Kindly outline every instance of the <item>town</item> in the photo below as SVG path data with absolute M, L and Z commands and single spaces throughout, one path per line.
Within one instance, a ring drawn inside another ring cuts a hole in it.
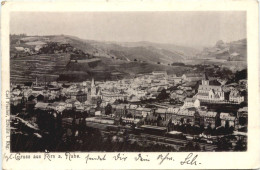
M 154 71 L 150 73 L 139 74 L 134 77 L 108 81 L 95 81 L 95 77 L 87 77 L 85 81 L 80 82 L 58 81 L 39 81 L 37 76 L 32 83 L 11 83 L 11 113 L 13 132 L 12 140 L 19 138 L 21 128 L 27 129 L 26 132 L 39 139 L 45 139 L 45 144 L 39 144 L 40 148 L 36 145 L 16 148 L 15 144 L 13 150 L 26 150 L 26 147 L 36 147 L 31 150 L 41 150 L 45 149 L 59 151 L 79 150 L 94 151 L 245 151 L 247 147 L 247 124 L 248 120 L 247 93 L 247 79 L 241 79 L 239 75 L 231 81 L 225 78 L 212 76 L 212 70 L 218 70 L 219 66 L 202 64 L 199 72 L 191 72 L 180 75 L 169 74 L 165 71 Z

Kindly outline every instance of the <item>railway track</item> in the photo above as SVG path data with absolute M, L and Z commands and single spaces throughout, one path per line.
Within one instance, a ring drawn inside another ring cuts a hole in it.
M 147 140 L 155 142 L 161 144 L 175 146 L 180 147 L 185 146 L 188 142 L 188 140 L 183 139 L 179 139 L 172 137 L 166 137 L 157 135 L 153 135 L 141 132 L 140 135 L 135 135 L 137 134 L 130 133 L 131 135 L 138 139 L 138 138 L 140 139 L 142 137 L 146 139 Z M 213 144 L 209 144 L 198 142 L 196 142 L 200 145 L 201 149 L 204 148 L 205 148 L 206 151 L 212 151 L 216 150 L 217 146 Z M 102 131 L 106 133 L 110 132 L 110 129 L 109 132 L 106 128 L 107 126 L 103 124 L 99 123 L 93 123 L 91 122 L 90 124 L 94 125 L 98 125 L 100 126 L 95 126 L 95 128 L 99 128 Z M 112 126 L 114 125 L 109 125 Z
M 153 135 L 142 133 L 141 132 L 141 136 L 143 136 L 149 139 L 153 139 L 159 142 L 169 143 L 176 142 L 176 144 L 178 143 L 183 145 L 183 146 L 189 142 L 186 140 L 178 139 L 170 137 L 165 137 L 161 136 Z M 216 149 L 218 147 L 215 145 L 211 144 L 207 144 L 199 142 L 196 143 L 199 143 L 200 147 L 205 147 L 206 150 L 210 150 L 211 151 Z

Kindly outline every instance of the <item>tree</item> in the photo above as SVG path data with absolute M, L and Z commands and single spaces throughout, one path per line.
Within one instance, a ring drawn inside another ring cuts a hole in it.
M 244 70 L 238 71 L 235 73 L 235 81 L 237 82 L 242 79 L 247 79 L 247 69 L 242 69 Z
M 112 107 L 110 103 L 109 102 L 105 108 L 105 114 L 108 115 L 112 114 Z
M 220 151 L 226 151 L 230 150 L 231 146 L 232 148 L 232 143 L 231 145 L 230 141 L 223 137 L 224 138 L 219 139 L 217 145 L 217 150 Z
M 238 140 L 234 149 L 236 151 L 245 151 L 247 149 L 246 144 L 243 140 L 239 139 L 241 140 Z
M 165 89 L 163 89 L 157 97 L 158 100 L 163 100 L 168 98 L 169 96 L 169 94 L 167 94 Z
M 195 152 L 196 151 L 200 151 L 201 149 L 199 143 L 196 143 L 194 147 Z

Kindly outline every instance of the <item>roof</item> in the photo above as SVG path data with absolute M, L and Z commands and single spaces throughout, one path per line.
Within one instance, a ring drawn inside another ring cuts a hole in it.
M 189 77 L 190 80 L 194 82 L 196 82 L 202 79 L 202 77 Z
M 44 109 L 46 109 L 49 105 L 49 103 L 38 102 L 35 106 L 35 108 Z
M 150 108 L 146 108 L 140 107 L 135 110 L 140 111 L 145 111 L 150 112 L 152 110 Z
M 50 104 L 52 105 L 50 106 L 54 106 L 53 107 L 59 106 L 59 102 L 55 102 Z
M 200 77 L 202 76 L 198 73 L 188 73 L 184 74 L 186 77 Z
M 235 120 L 235 117 L 230 115 L 231 114 L 227 113 L 221 112 L 220 115 L 220 119 L 229 120 Z
M 184 110 L 180 110 L 178 113 L 178 115 L 183 115 L 190 116 L 194 116 L 195 112 L 194 110 L 190 110 L 186 109 Z
M 182 134 L 182 132 L 175 131 L 172 131 L 168 132 L 168 134 L 177 135 L 178 134 Z
M 15 47 L 15 49 L 19 51 L 23 51 L 25 49 L 22 47 Z
M 210 112 L 212 111 L 206 113 L 207 118 L 208 117 L 216 117 L 217 113 L 218 112 Z
M 219 81 L 215 80 L 211 80 L 210 82 L 209 80 L 209 85 L 216 86 L 221 86 L 221 83 Z
M 148 115 L 146 118 L 147 120 L 151 120 L 156 121 L 158 119 L 156 117 L 152 115 Z
M 197 85 L 197 82 L 193 81 L 189 82 L 187 82 L 181 86 L 185 87 L 193 87 Z
M 234 52 L 231 54 L 229 55 L 233 56 L 239 56 L 241 54 Z
M 157 113 L 166 113 L 167 109 L 161 108 L 159 108 L 154 111 Z
M 146 128 L 153 129 L 162 130 L 166 130 L 166 127 L 153 126 L 149 125 L 142 125 L 141 128 Z
M 186 97 L 185 102 L 191 102 L 193 103 L 197 100 L 195 98 L 187 98 Z
M 237 111 L 240 112 L 248 112 L 248 107 L 244 107 L 242 108 L 241 108 Z
M 169 113 L 179 113 L 177 112 L 181 109 L 177 108 L 168 108 L 167 111 Z
M 230 97 L 241 97 L 241 95 L 239 91 L 237 90 L 231 90 L 230 95 Z
M 210 111 L 210 112 L 202 110 L 199 110 L 199 112 L 200 116 L 205 117 L 216 117 L 217 113 L 218 112 L 214 112 Z
M 209 91 L 213 89 L 213 90 L 218 91 L 222 91 L 222 87 L 221 86 L 209 85 L 199 85 L 199 90 L 208 90 Z
M 210 94 L 206 93 L 199 93 L 196 95 L 203 96 L 208 96 Z

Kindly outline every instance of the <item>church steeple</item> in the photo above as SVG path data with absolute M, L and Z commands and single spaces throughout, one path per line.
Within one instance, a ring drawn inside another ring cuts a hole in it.
M 91 87 L 95 87 L 94 77 L 93 79 L 92 77 L 92 80 Z
M 205 60 L 204 63 L 204 72 L 202 81 L 202 85 L 209 85 L 209 81 L 208 76 L 205 69 Z
M 96 95 L 96 87 L 94 82 L 94 78 L 92 78 L 91 89 L 91 95 L 94 96 Z

